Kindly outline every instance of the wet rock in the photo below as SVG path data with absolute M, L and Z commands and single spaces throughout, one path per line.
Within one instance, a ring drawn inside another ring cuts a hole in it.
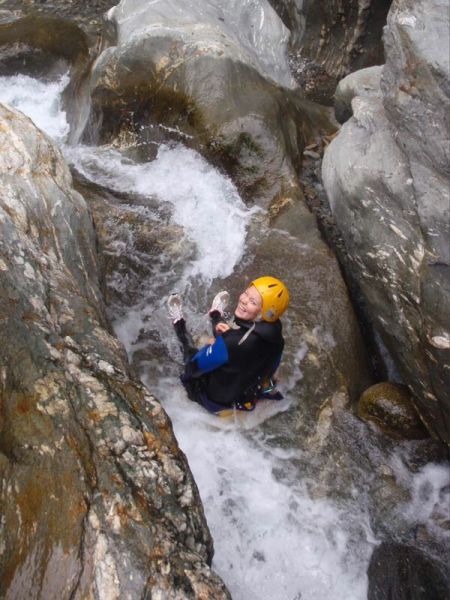
M 343 388 L 354 403 L 371 382 L 364 346 L 345 285 L 340 274 L 336 260 L 318 233 L 313 215 L 299 202 L 286 202 L 270 215 L 260 213 L 251 223 L 245 254 L 232 275 L 214 282 L 214 289 L 205 289 L 200 281 L 186 295 L 190 326 L 194 335 L 201 335 L 209 325 L 200 316 L 208 310 L 214 293 L 225 287 L 235 299 L 251 278 L 268 272 L 285 280 L 291 292 L 291 304 L 286 317 L 286 345 L 281 376 L 292 397 L 300 399 L 289 418 L 301 432 L 315 427 L 318 411 L 324 400 Z M 81 188 L 93 212 L 105 276 L 105 294 L 120 330 L 128 340 L 133 322 L 127 322 L 127 312 L 143 315 L 140 327 L 135 330 L 136 343 L 132 345 L 133 364 L 143 377 L 150 379 L 154 362 L 174 364 L 174 351 L 168 353 L 173 332 L 164 325 L 166 310 L 161 311 L 161 296 L 179 287 L 184 265 L 195 258 L 196 244 L 188 240 L 183 230 L 170 222 L 170 209 L 166 218 L 160 207 L 153 206 L 152 199 L 116 194 L 91 184 Z M 196 315 L 189 314 L 191 301 Z
M 401 544 L 383 542 L 373 553 L 368 570 L 369 583 L 368 600 L 389 600 L 395 598 L 395 600 L 445 600 L 448 596 L 449 587 L 450 583 L 440 565 L 422 553 L 419 549 Z
M 151 200 L 130 194 L 112 193 L 108 190 L 85 180 L 76 172 L 75 187 L 88 201 L 97 236 L 102 288 L 103 296 L 107 305 L 114 305 L 118 312 L 123 312 L 117 307 L 130 307 L 137 303 L 142 294 L 142 283 L 149 280 L 166 280 L 171 276 L 167 271 L 178 274 L 183 260 L 187 260 L 194 255 L 195 247 L 189 254 L 189 241 L 185 239 L 182 228 L 170 222 L 170 212 L 164 217 L 164 207 L 160 206 L 157 198 L 152 205 Z M 159 218 L 151 213 L 157 210 Z
M 183 142 L 193 147 L 229 173 L 245 199 L 267 207 L 280 196 L 296 196 L 299 188 L 297 175 L 302 159 L 302 148 L 320 129 L 333 130 L 326 112 L 305 101 L 291 89 L 294 84 L 283 54 L 288 33 L 270 6 L 263 2 L 256 13 L 253 4 L 242 2 L 229 3 L 222 9 L 196 1 L 187 4 L 178 0 L 153 2 L 138 12 L 132 2 L 124 1 L 109 14 L 118 31 L 118 45 L 106 50 L 96 63 L 91 82 L 92 98 L 91 122 L 95 141 L 121 143 L 121 138 L 136 143 L 148 142 L 152 137 L 154 128 L 161 125 L 179 133 Z M 259 30 L 256 20 L 261 17 L 263 25 Z M 86 130 L 87 140 L 91 130 Z
M 422 439 L 429 436 L 415 408 L 413 399 L 409 391 L 406 387 L 387 382 L 382 382 L 368 388 L 362 395 L 358 403 L 358 415 L 364 420 L 374 424 L 391 437 L 403 439 Z
M 152 596 L 194 598 L 230 598 L 223 585 L 207 566 L 212 557 L 212 544 L 196 487 L 183 454 L 179 450 L 168 419 L 156 399 L 130 376 L 123 347 L 112 335 L 105 317 L 99 286 L 94 232 L 84 199 L 73 188 L 69 171 L 56 147 L 21 114 L 0 105 L 0 341 L 0 466 L 2 517 L 0 525 L 0 595 L 4 598 L 116 598 Z
M 421 417 L 432 433 L 449 442 L 450 403 L 448 362 L 450 350 L 450 333 L 448 329 L 449 301 L 449 217 L 448 174 L 450 167 L 446 137 L 449 130 L 449 103 L 448 52 L 443 46 L 436 46 L 434 39 L 447 39 L 448 16 L 439 0 L 428 3 L 396 0 L 390 11 L 386 33 L 387 61 L 383 71 L 380 97 L 355 97 L 352 102 L 353 116 L 344 126 L 325 154 L 323 164 L 323 179 L 333 212 L 344 239 L 349 259 L 349 266 L 363 293 L 369 313 L 402 378 L 414 394 Z
M 89 53 L 87 36 L 75 24 L 57 18 L 37 15 L 18 18 L 12 14 L 10 18 L 0 21 L 0 75 L 8 75 L 21 73 L 36 77 L 48 77 L 52 70 L 54 74 L 60 74 L 73 65 L 78 66 L 86 61 Z
M 347 76 L 340 81 L 335 91 L 334 98 L 335 115 L 338 122 L 343 123 L 349 119 L 352 115 L 351 103 L 354 97 L 359 96 L 380 96 L 380 82 L 383 66 L 374 66 L 359 70 Z
M 326 104 L 332 104 L 334 91 L 339 80 L 353 71 L 366 67 L 383 63 L 382 31 L 391 0 L 376 1 L 372 0 L 330 0 L 319 4 L 313 0 L 306 0 L 302 2 L 295 0 L 269 0 L 292 33 L 289 48 L 291 70 L 308 98 Z

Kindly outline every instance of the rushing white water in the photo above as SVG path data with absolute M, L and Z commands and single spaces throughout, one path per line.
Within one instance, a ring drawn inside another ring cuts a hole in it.
M 18 75 L 7 77 L 0 77 L 0 102 L 10 105 L 30 117 L 36 125 L 58 143 L 64 143 L 69 132 L 69 125 L 66 119 L 66 115 L 62 108 L 61 94 L 70 80 L 66 74 L 55 81 L 45 83 L 25 75 Z
M 173 354 L 175 341 L 164 311 L 164 296 L 173 289 L 187 292 L 195 286 L 206 295 L 212 280 L 228 276 L 244 252 L 247 230 L 252 214 L 243 204 L 233 184 L 196 153 L 182 146 L 161 145 L 153 162 L 137 164 L 111 148 L 65 147 L 66 158 L 86 177 L 116 192 L 132 192 L 142 197 L 139 205 L 123 204 L 123 210 L 131 211 L 143 218 L 162 219 L 181 227 L 184 233 L 180 243 L 186 254 L 181 270 L 170 267 L 160 276 L 156 267 L 151 281 L 143 281 L 139 301 L 116 315 L 115 329 L 130 355 L 149 346 L 145 333 L 151 336 L 152 359 L 140 364 L 144 382 L 157 394 L 172 419 L 179 444 L 186 453 L 200 491 L 215 545 L 214 567 L 222 577 L 236 600 L 363 600 L 367 594 L 366 569 L 375 541 L 370 527 L 367 507 L 357 498 L 338 503 L 324 497 L 311 497 L 307 478 L 300 477 L 296 465 L 301 457 L 298 449 L 275 447 L 259 423 L 274 413 L 289 408 L 289 390 L 301 376 L 301 362 L 305 354 L 303 345 L 297 349 L 292 378 L 286 390 L 287 400 L 280 403 L 268 403 L 250 415 L 240 415 L 222 420 L 208 414 L 199 406 L 189 402 L 177 379 L 178 365 L 166 362 L 168 354 Z M 61 143 L 69 131 L 59 99 L 66 80 L 44 85 L 30 78 L 0 78 L 0 101 L 7 102 L 26 113 L 43 129 Z M 404 508 L 412 520 L 429 521 L 437 501 L 443 502 L 442 489 L 446 480 L 441 470 L 430 467 L 407 484 L 413 490 L 412 501 Z M 127 242 L 117 241 L 117 253 L 136 253 L 131 225 Z M 198 308 L 193 299 L 188 311 Z M 428 491 L 427 501 L 423 502 L 425 487 Z M 429 488 L 430 480 L 437 483 Z
M 432 463 L 428 464 L 417 472 L 413 474 L 406 468 L 399 456 L 395 456 L 392 461 L 392 466 L 397 478 L 410 492 L 410 499 L 398 507 L 398 511 L 410 526 L 415 526 L 426 524 L 427 529 L 432 532 L 436 539 L 440 540 L 444 546 L 450 544 L 450 531 L 449 527 L 450 521 L 450 471 L 447 465 Z
M 162 202 L 167 202 L 172 206 L 172 221 L 183 227 L 188 238 L 196 244 L 196 257 L 184 274 L 185 281 L 199 274 L 206 280 L 211 281 L 215 278 L 228 276 L 243 254 L 246 227 L 251 213 L 245 208 L 233 183 L 211 166 L 197 153 L 181 145 L 172 146 L 160 145 L 155 161 L 137 165 L 115 150 L 80 146 L 67 152 L 69 159 L 83 175 L 113 190 L 124 192 L 133 192 L 143 196 L 156 197 Z
M 171 416 L 179 443 L 187 455 L 203 500 L 206 514 L 215 542 L 215 556 L 213 565 L 227 584 L 234 600 L 353 600 L 366 598 L 367 583 L 365 570 L 374 542 L 365 508 L 355 505 L 340 508 L 328 499 L 311 499 L 307 489 L 307 481 L 300 481 L 290 465 L 299 455 L 298 450 L 273 447 L 259 428 L 254 426 L 258 421 L 258 415 L 236 415 L 237 423 L 232 417 L 222 420 L 206 413 L 198 406 L 188 402 L 174 379 L 161 378 L 158 385 L 158 393 L 166 399 L 165 407 Z

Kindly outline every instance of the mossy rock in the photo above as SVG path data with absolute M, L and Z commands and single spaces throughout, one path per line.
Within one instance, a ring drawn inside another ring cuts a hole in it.
M 382 382 L 368 388 L 361 396 L 358 403 L 358 415 L 365 421 L 374 424 L 387 434 L 396 439 L 422 439 L 430 437 L 414 405 L 413 398 L 407 387 L 388 382 Z

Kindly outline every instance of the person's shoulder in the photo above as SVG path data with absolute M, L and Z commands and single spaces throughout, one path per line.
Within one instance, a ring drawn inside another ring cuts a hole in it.
M 278 343 L 282 338 L 282 325 L 280 320 L 273 322 L 261 321 L 257 322 L 255 328 L 255 333 L 260 337 L 266 341 L 272 343 Z

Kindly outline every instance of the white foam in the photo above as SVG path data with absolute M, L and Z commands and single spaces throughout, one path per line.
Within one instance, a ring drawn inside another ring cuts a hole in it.
M 450 532 L 444 527 L 439 527 L 440 520 L 450 522 L 450 470 L 448 464 L 443 465 L 441 464 L 430 463 L 415 474 L 408 486 L 411 490 L 412 495 L 410 503 L 406 508 L 405 515 L 412 524 L 422 524 L 427 526 L 440 536 L 450 538 Z
M 114 149 L 78 147 L 67 151 L 67 156 L 81 173 L 97 182 L 117 191 L 132 192 L 146 196 L 155 196 L 161 201 L 171 204 L 173 222 L 183 227 L 188 238 L 196 244 L 197 256 L 185 271 L 185 281 L 199 274 L 206 283 L 216 277 L 227 277 L 243 254 L 247 225 L 253 211 L 246 208 L 231 180 L 220 173 L 196 152 L 181 145 L 172 146 L 160 145 L 155 161 L 142 164 L 134 164 Z
M 63 75 L 59 79 L 49 83 L 45 83 L 25 75 L 17 75 L 8 77 L 0 77 L 0 101 L 20 111 L 32 119 L 35 125 L 58 143 L 65 143 L 70 128 L 66 118 L 66 114 L 62 109 L 62 100 L 61 95 L 69 80 L 68 75 Z
M 365 509 L 356 505 L 342 509 L 327 499 L 311 499 L 305 485 L 291 466 L 297 450 L 272 447 L 258 428 L 246 430 L 231 417 L 225 421 L 207 414 L 203 409 L 188 400 L 175 380 L 160 380 L 158 392 L 172 420 L 178 441 L 187 455 L 205 507 L 206 516 L 215 541 L 215 555 L 213 567 L 221 575 L 235 600 L 318 600 L 362 600 L 366 598 L 367 588 L 366 568 L 374 543 Z

